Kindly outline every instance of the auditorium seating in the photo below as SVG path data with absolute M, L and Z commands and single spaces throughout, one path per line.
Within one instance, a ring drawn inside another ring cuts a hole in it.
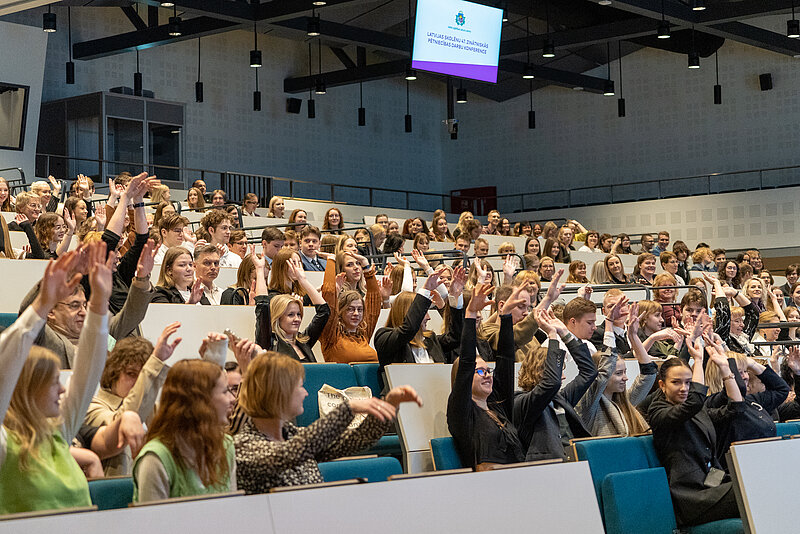
M 431 451 L 434 469 L 438 471 L 443 470 L 449 470 L 461 468 L 463 467 L 457 452 L 454 441 L 452 437 L 446 437 L 444 438 L 435 438 L 430 440 Z
M 304 411 L 295 421 L 300 426 L 308 426 L 320 417 L 318 398 L 318 392 L 325 383 L 338 389 L 345 389 L 352 386 L 369 386 L 374 396 L 379 396 L 381 392 L 378 386 L 378 364 L 371 364 L 313 363 L 315 364 L 303 364 L 305 375 L 304 387 L 309 394 L 304 400 Z M 363 453 L 372 454 L 398 456 L 402 453 L 399 436 L 393 434 L 383 436 L 373 447 Z
M 385 481 L 391 476 L 403 473 L 402 465 L 395 457 L 377 457 L 375 458 L 345 459 L 329 462 L 323 462 L 319 464 L 319 468 L 325 482 L 329 482 L 353 479 L 364 479 L 371 483 Z
M 580 461 L 588 461 L 597 498 L 608 534 L 671 533 L 675 527 L 675 519 L 666 474 L 660 464 L 652 444 L 652 435 L 647 436 L 590 438 L 572 441 L 576 459 Z M 740 519 L 729 519 L 709 523 L 688 529 L 692 533 L 705 534 L 718 533 L 733 534 L 744 530 Z
M 107 478 L 89 480 L 89 490 L 92 502 L 100 510 L 108 510 L 112 509 L 125 508 L 132 502 L 134 485 L 131 477 L 111 477 Z

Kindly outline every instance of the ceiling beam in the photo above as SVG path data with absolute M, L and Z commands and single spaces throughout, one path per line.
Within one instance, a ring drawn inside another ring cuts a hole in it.
M 327 87 L 334 87 L 348 85 L 356 83 L 400 76 L 404 74 L 408 65 L 408 60 L 397 60 L 367 66 L 335 71 L 314 75 L 284 79 L 284 93 L 303 93 L 315 87 L 317 81 L 323 81 Z M 534 74 L 538 80 L 569 88 L 580 87 L 588 92 L 597 93 L 602 93 L 606 79 L 561 70 L 543 66 L 533 65 Z M 499 68 L 504 71 L 522 74 L 525 68 L 525 63 L 505 59 L 500 61 Z
M 742 0 L 737 2 L 732 2 L 724 4 L 719 4 L 697 13 L 697 20 L 699 24 L 713 24 L 727 22 L 739 21 L 750 18 L 777 15 L 791 13 L 792 0 Z
M 397 36 L 386 33 L 333 22 L 320 19 L 320 32 L 323 37 L 346 41 L 350 43 L 368 46 L 385 51 L 411 53 L 411 44 L 410 39 L 403 36 Z M 271 23 L 278 26 L 306 32 L 310 17 L 298 17 Z
M 334 54 L 338 58 L 345 68 L 349 69 L 356 68 L 356 64 L 341 47 L 330 47 L 330 49 Z
M 789 38 L 782 34 L 759 28 L 739 22 L 724 22 L 718 23 L 714 17 L 724 12 L 723 16 L 727 16 L 728 12 L 735 3 L 727 4 L 715 4 L 712 9 L 697 12 L 691 10 L 688 6 L 681 3 L 664 3 L 666 19 L 675 24 L 688 25 L 694 24 L 699 31 L 707 33 L 756 47 L 787 55 L 793 55 L 800 54 L 800 42 Z M 617 9 L 656 19 L 661 18 L 661 0 L 615 0 L 613 6 Z M 774 9 L 784 8 L 786 3 L 781 0 L 760 0 L 761 5 L 769 10 Z M 757 6 L 755 2 L 747 1 L 747 11 L 756 17 Z M 713 11 L 706 15 L 705 11 Z
M 141 18 L 134 8 L 130 6 L 122 6 L 121 9 L 125 15 L 137 30 L 143 30 L 147 28 L 147 25 Z
M 73 55 L 75 59 L 86 60 L 98 58 L 161 45 L 176 42 L 193 39 L 236 29 L 242 25 L 234 22 L 206 17 L 200 17 L 184 20 L 181 24 L 182 35 L 177 37 L 169 35 L 169 26 L 165 25 L 103 38 L 86 41 L 73 44 Z
M 631 19 L 584 28 L 551 33 L 551 37 L 558 48 L 576 48 L 605 43 L 611 41 L 623 40 L 656 34 L 656 24 L 652 19 L 644 17 L 637 17 Z M 501 42 L 500 55 L 502 57 L 526 52 L 528 38 L 520 38 Z M 541 50 L 544 36 L 531 36 L 530 45 L 530 50 Z
M 315 75 L 284 79 L 284 92 L 292 94 L 302 93 L 314 88 L 317 81 L 322 80 L 328 88 L 393 77 L 403 75 L 408 65 L 408 60 L 399 60 L 370 65 L 362 67 L 358 66 L 354 68 L 324 73 Z

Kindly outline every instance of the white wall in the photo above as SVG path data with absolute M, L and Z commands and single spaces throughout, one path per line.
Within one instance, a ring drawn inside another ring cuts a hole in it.
M 32 181 L 34 173 L 35 155 L 37 137 L 47 41 L 49 35 L 38 28 L 0 21 L 0 82 L 30 86 L 24 144 L 22 151 L 0 149 L 0 168 L 22 167 L 28 181 Z M 18 179 L 19 175 L 12 171 L 2 171 L 0 175 L 8 179 Z
M 443 143 L 443 188 L 447 190 L 498 184 L 498 193 L 530 192 L 636 182 L 656 179 L 800 164 L 800 129 L 796 126 L 800 108 L 800 60 L 729 41 L 719 50 L 720 82 L 723 88 L 723 105 L 713 105 L 714 57 L 702 58 L 700 70 L 688 70 L 686 56 L 647 48 L 623 57 L 623 92 L 627 106 L 627 118 L 617 118 L 617 96 L 611 97 L 552 87 L 533 92 L 537 129 L 527 129 L 528 94 L 501 104 L 471 98 L 469 104 L 455 107 L 460 122 L 459 141 Z M 767 179 L 779 183 L 800 183 L 800 172 L 772 174 Z M 759 89 L 758 75 L 767 71 L 773 74 L 774 90 L 763 92 Z M 682 183 L 673 193 L 689 195 L 696 184 Z M 586 200 L 607 201 L 607 191 L 588 194 Z M 755 176 L 728 177 L 727 182 L 749 183 Z M 515 201 L 500 204 L 503 212 L 521 208 Z M 525 209 L 535 209 L 537 197 L 526 198 Z M 606 77 L 605 65 L 587 73 Z M 612 79 L 618 82 L 618 62 L 612 62 Z M 636 187 L 627 192 L 636 200 Z
M 692 251 L 698 242 L 703 241 L 715 248 L 738 249 L 756 248 L 763 249 L 797 247 L 797 232 L 800 228 L 800 186 L 791 188 L 667 199 L 600 206 L 593 206 L 513 214 L 513 220 L 545 220 L 561 218 L 577 219 L 587 228 L 612 234 L 669 231 L 672 242 L 682 239 Z

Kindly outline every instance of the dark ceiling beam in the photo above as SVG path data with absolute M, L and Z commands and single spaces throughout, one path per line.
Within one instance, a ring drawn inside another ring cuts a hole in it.
M 130 6 L 122 6 L 121 9 L 125 15 L 137 30 L 143 30 L 147 28 L 147 25 L 141 18 L 134 8 Z
M 534 75 L 537 80 L 544 80 L 549 82 L 554 85 L 570 88 L 574 88 L 579 87 L 588 92 L 597 93 L 603 93 L 607 79 L 561 70 L 539 65 L 532 65 Z M 499 68 L 504 71 L 522 75 L 527 65 L 523 62 L 506 59 L 501 59 L 499 63 Z
M 727 22 L 702 27 L 704 32 L 752 46 L 772 51 L 776 53 L 793 56 L 800 54 L 800 40 L 787 37 L 785 34 L 781 34 L 739 22 Z
M 330 49 L 334 54 L 338 58 L 345 68 L 350 69 L 356 68 L 356 64 L 348 55 L 342 48 L 336 47 L 330 47 Z
M 388 78 L 403 75 L 408 65 L 407 59 L 374 64 L 367 66 L 324 73 L 316 75 L 284 79 L 284 92 L 292 94 L 302 93 L 314 88 L 317 80 L 323 80 L 327 88 L 348 85 L 361 82 Z
M 551 37 L 558 48 L 576 48 L 605 43 L 611 41 L 623 40 L 656 34 L 656 23 L 652 19 L 644 17 L 638 17 L 609 24 L 604 24 L 586 28 L 551 33 Z M 526 37 L 501 42 L 500 55 L 502 57 L 527 52 L 527 39 Z M 541 50 L 543 41 L 544 35 L 531 36 L 530 43 L 531 50 Z
M 161 45 L 176 42 L 193 39 L 236 29 L 241 25 L 234 22 L 206 17 L 200 17 L 184 20 L 181 24 L 182 35 L 177 37 L 169 36 L 169 26 L 165 25 L 103 38 L 73 44 L 73 55 L 75 59 L 86 60 L 98 58 Z
M 315 87 L 317 81 L 323 81 L 328 88 L 381 79 L 400 76 L 404 74 L 408 64 L 408 60 L 398 60 L 366 66 L 324 73 L 315 75 L 284 79 L 284 92 L 292 94 L 305 92 Z M 569 88 L 580 87 L 589 92 L 596 93 L 602 93 L 606 79 L 561 70 L 543 66 L 533 66 L 534 74 L 538 80 Z M 500 61 L 499 68 L 504 71 L 522 74 L 525 68 L 525 63 L 505 59 Z
M 698 30 L 707 33 L 756 47 L 783 54 L 791 55 L 800 54 L 800 42 L 789 38 L 784 35 L 759 28 L 739 22 L 729 22 L 715 23 L 713 12 L 725 16 L 728 12 L 729 5 L 736 3 L 717 4 L 706 10 L 713 13 L 698 12 L 692 11 L 688 6 L 681 3 L 669 2 L 665 4 L 665 18 L 672 23 L 684 25 L 695 24 Z M 613 8 L 656 19 L 661 17 L 662 0 L 614 0 Z M 781 2 L 761 0 L 762 7 L 771 9 Z M 756 8 L 755 4 L 747 2 L 752 13 Z M 706 21 L 700 25 L 701 20 Z
M 200 15 L 211 16 L 235 22 L 245 23 L 254 21 L 265 22 L 276 22 L 310 12 L 313 7 L 312 0 L 273 0 L 256 4 L 247 2 L 224 0 L 174 0 L 175 4 L 180 10 Z M 324 13 L 325 9 L 339 5 L 357 3 L 364 3 L 364 0 L 327 0 L 327 5 L 315 8 L 318 13 Z M 146 3 L 152 6 L 157 6 L 161 3 L 157 0 L 147 0 Z
M 148 22 L 148 26 L 152 28 L 158 27 L 159 23 L 159 8 L 155 6 L 149 5 L 147 7 Z
M 698 13 L 697 18 L 698 23 L 703 24 L 713 24 L 726 22 L 739 21 L 749 18 L 786 14 L 791 13 L 792 0 L 743 0 L 738 2 L 733 2 L 711 6 L 707 9 Z
M 410 39 L 403 36 L 397 36 L 377 31 L 321 20 L 320 25 L 321 37 L 345 41 L 350 43 L 368 46 L 385 51 L 410 53 L 411 47 Z M 311 17 L 299 17 L 272 23 L 277 26 L 305 32 L 309 21 Z

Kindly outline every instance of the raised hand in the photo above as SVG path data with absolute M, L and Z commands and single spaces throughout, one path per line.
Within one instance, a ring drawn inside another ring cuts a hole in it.
M 626 327 L 627 333 L 629 337 L 638 336 L 639 326 L 639 320 L 638 311 L 639 307 L 638 302 L 634 302 L 630 307 L 628 316 L 626 322 Z
M 287 274 L 289 278 L 293 281 L 300 281 L 306 278 L 304 269 L 300 260 L 294 257 L 292 257 L 287 260 Z
M 460 266 L 453 268 L 452 275 L 452 279 L 449 291 L 449 295 L 457 299 L 462 294 L 467 281 L 467 273 L 463 266 Z
M 76 222 L 74 214 L 65 208 L 63 211 L 63 219 L 68 228 L 68 235 L 74 233 L 76 228 Z
M 704 351 L 703 344 L 700 337 L 693 340 L 687 339 L 686 344 L 689 353 L 694 360 L 694 364 L 696 365 L 704 360 Z
M 425 283 L 424 288 L 429 291 L 434 291 L 438 287 L 439 283 L 439 275 L 442 270 L 438 269 L 430 274 L 427 279 Z
M 136 276 L 140 278 L 144 278 L 149 277 L 154 266 L 154 257 L 158 250 L 154 240 L 150 239 L 144 246 L 140 255 L 137 265 Z
M 586 300 L 590 300 L 591 296 L 593 293 L 593 288 L 588 284 L 579 288 L 577 292 L 577 296 Z
M 431 300 L 435 307 L 440 310 L 444 308 L 446 303 L 445 302 L 439 294 L 438 291 L 435 291 L 431 292 Z
M 88 246 L 88 255 L 89 277 L 91 292 L 89 307 L 94 313 L 103 314 L 107 312 L 108 308 L 108 301 L 111 294 L 113 283 L 113 267 L 116 261 L 116 255 L 112 254 L 106 254 L 106 243 L 102 241 L 93 243 Z
M 195 235 L 188 226 L 185 226 L 183 230 L 183 234 L 184 240 L 190 243 L 195 243 L 198 241 Z
M 472 298 L 471 298 L 467 307 L 467 317 L 475 318 L 483 308 L 494 303 L 494 301 L 489 300 L 489 295 L 493 292 L 493 287 L 488 284 L 478 284 L 473 290 Z
M 100 207 L 99 209 L 95 210 L 94 215 L 96 223 L 96 230 L 101 232 L 104 230 L 107 223 L 107 216 L 104 207 Z
M 118 439 L 117 448 L 120 449 L 127 445 L 130 446 L 132 456 L 135 458 L 144 444 L 145 440 L 145 431 L 141 420 L 137 412 L 133 411 L 125 411 L 120 415 L 121 419 L 118 434 Z
M 522 291 L 527 291 L 527 286 L 515 286 L 512 291 L 507 300 L 503 304 L 501 308 L 498 312 L 499 315 L 506 315 L 511 313 L 511 310 L 525 302 L 525 300 L 519 296 Z
M 405 257 L 400 254 L 400 252 L 394 252 L 394 256 L 396 261 L 398 265 L 404 268 L 409 262 Z
M 566 284 L 559 284 L 559 282 L 564 273 L 564 268 L 557 270 L 554 274 L 549 285 L 545 298 L 546 302 L 552 302 L 558 298 L 563 290 L 566 286 Z
M 176 333 L 181 326 L 180 322 L 176 321 L 168 325 L 162 332 L 158 339 L 153 351 L 153 355 L 163 362 L 169 359 L 178 345 L 182 340 L 182 338 L 178 337 L 171 343 L 169 341 L 169 337 Z
M 335 281 L 337 294 L 341 292 L 344 288 L 346 281 L 347 274 L 344 272 L 338 273 L 335 278 Z M 384 280 L 388 278 L 389 277 L 384 277 Z
M 195 304 L 201 301 L 204 291 L 204 287 L 202 283 L 199 279 L 196 279 L 192 285 L 189 299 L 187 303 L 190 304 Z
M 481 258 L 473 258 L 473 264 L 475 267 L 477 275 L 477 281 L 481 283 L 489 283 L 491 279 L 491 276 L 486 269 L 483 268 Z
M 20 225 L 25 222 L 29 222 L 29 218 L 24 214 L 22 213 L 17 213 L 15 217 L 15 221 Z
M 393 283 L 389 276 L 383 276 L 379 283 L 379 290 L 383 299 L 383 300 L 387 300 L 391 296 L 393 287 Z M 338 279 L 337 282 L 338 285 Z
M 264 255 L 258 256 L 260 255 L 255 254 L 255 250 L 252 244 L 249 248 L 250 254 L 251 257 L 256 270 L 264 270 L 266 267 L 266 256 Z
M 622 296 L 613 306 L 609 312 L 607 320 L 614 322 L 620 320 L 623 316 L 623 308 L 628 302 L 628 297 Z
M 397 408 L 392 404 L 375 397 L 368 399 L 350 400 L 349 405 L 352 412 L 356 414 L 362 413 L 370 415 L 377 418 L 382 422 L 391 421 L 396 415 Z
M 536 312 L 536 318 L 539 326 L 548 336 L 557 335 L 561 336 L 565 335 L 569 332 L 563 322 L 556 317 L 551 310 L 537 309 Z
M 252 341 L 242 338 L 243 339 L 236 340 L 230 347 L 239 366 L 241 374 L 244 375 L 252 359 L 264 351 L 259 345 Z
M 368 265 L 369 267 L 370 262 L 362 255 L 357 253 L 351 252 L 345 252 L 346 254 L 347 255 L 355 259 L 363 269 L 366 269 Z
M 50 261 L 46 267 L 40 286 L 39 292 L 32 305 L 37 313 L 41 318 L 46 318 L 50 310 L 54 308 L 57 303 L 72 294 L 82 278 L 81 274 L 73 273 L 78 254 L 75 250 L 61 256 L 55 261 Z
M 49 174 L 48 179 L 48 180 L 51 185 L 52 192 L 56 197 L 60 193 L 62 186 L 61 182 L 55 179 L 55 177 Z
M 31 254 L 31 249 L 30 245 L 23 245 L 21 252 L 18 257 L 17 259 L 25 259 L 27 255 Z
M 383 277 L 388 278 L 393 270 L 394 270 L 394 265 L 391 263 L 387 262 L 384 268 Z
M 505 276 L 509 279 L 513 278 L 516 271 L 519 266 L 519 258 L 514 255 L 507 255 L 504 261 L 503 266 L 503 272 Z
M 228 337 L 224 334 L 213 332 L 209 332 L 202 342 L 198 352 L 203 360 L 210 361 L 223 367 L 226 359 L 228 344 Z
M 800 375 L 800 347 L 796 346 L 790 346 L 785 358 L 787 365 L 792 371 L 796 375 Z
M 430 268 L 429 262 L 428 262 L 423 253 L 416 249 L 412 249 L 411 253 L 413 258 L 418 265 L 427 273 Z
M 409 385 L 402 386 L 399 386 L 392 389 L 388 392 L 384 398 L 386 402 L 393 405 L 397 409 L 401 403 L 410 402 L 415 402 L 418 406 L 422 407 L 423 403 L 416 391 Z

